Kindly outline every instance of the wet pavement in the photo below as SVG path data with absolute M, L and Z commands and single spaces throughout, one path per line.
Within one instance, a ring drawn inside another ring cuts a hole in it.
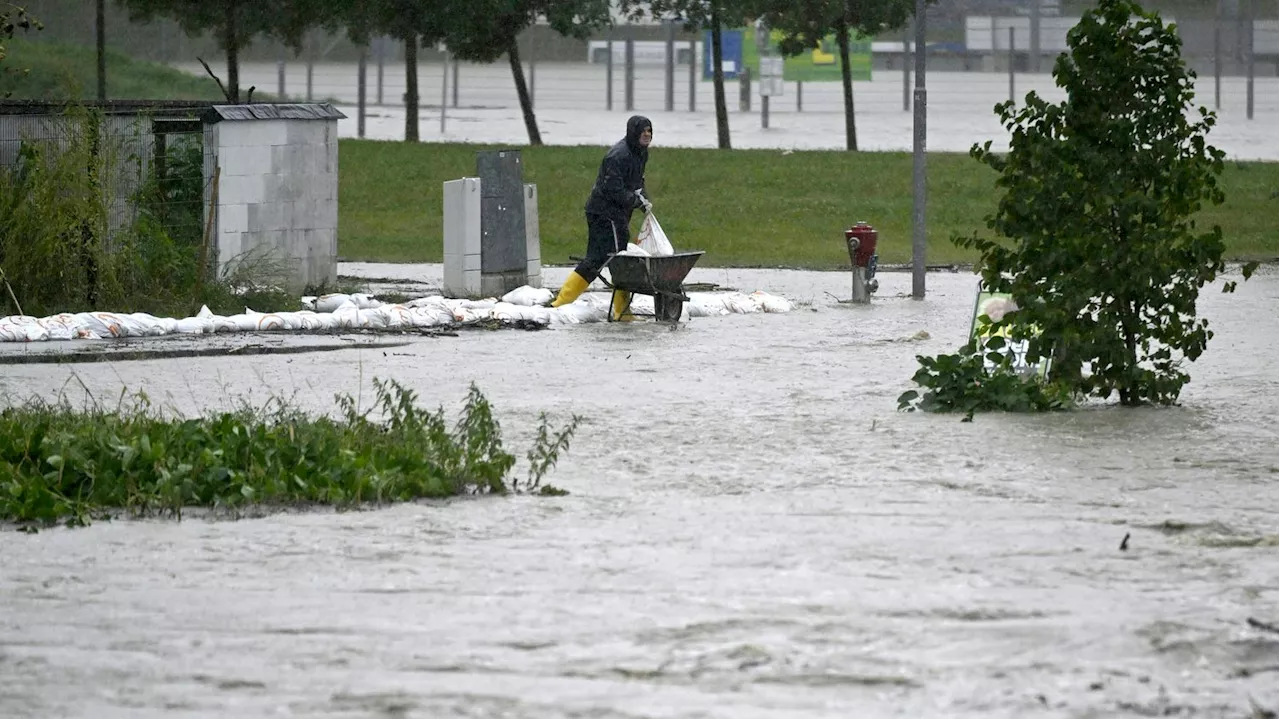
M 1200 307 L 1216 333 L 1176 408 L 1127 409 L 1098 403 L 1056 415 L 924 416 L 895 410 L 920 355 L 954 351 L 967 332 L 977 278 L 967 273 L 933 273 L 925 301 L 910 300 L 910 274 L 884 271 L 872 306 L 850 306 L 848 273 L 699 268 L 689 280 L 783 295 L 800 305 L 791 313 L 697 318 L 674 329 L 649 322 L 563 326 L 537 332 L 480 332 L 416 339 L 393 351 L 363 346 L 338 352 L 0 366 L 0 396 L 118 397 L 122 387 L 146 391 L 158 407 L 189 414 L 285 396 L 309 410 L 329 411 L 336 392 L 372 397 L 372 378 L 394 378 L 418 391 L 427 405 L 459 410 L 471 381 L 491 400 L 509 448 L 522 458 L 542 410 L 561 422 L 576 411 L 587 418 L 549 481 L 569 496 L 462 499 L 345 513 L 294 512 L 238 521 L 119 521 L 5 537 L 0 562 L 0 715 L 112 717 L 295 716 L 342 717 L 984 717 L 1249 716 L 1253 706 L 1277 709 L 1277 634 L 1251 623 L 1277 620 L 1278 287 L 1273 266 L 1228 295 L 1206 287 Z M 438 283 L 439 266 L 342 265 L 340 274 Z

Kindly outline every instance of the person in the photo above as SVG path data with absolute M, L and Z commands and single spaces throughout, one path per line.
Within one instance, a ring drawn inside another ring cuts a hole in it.
M 609 255 L 626 249 L 630 235 L 630 223 L 635 209 L 642 208 L 648 213 L 653 207 L 645 192 L 645 171 L 653 132 L 650 120 L 638 114 L 628 119 L 625 137 L 610 148 L 603 158 L 595 181 L 585 206 L 588 239 L 586 255 L 564 282 L 551 306 L 558 307 L 575 301 L 598 276 Z M 617 292 L 614 296 L 612 315 L 618 319 L 630 319 L 622 315 L 630 303 L 630 293 Z

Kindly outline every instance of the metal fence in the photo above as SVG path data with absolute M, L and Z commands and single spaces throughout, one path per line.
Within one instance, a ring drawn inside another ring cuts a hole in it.
M 703 35 L 669 23 L 621 24 L 584 41 L 565 38 L 538 24 L 517 39 L 525 76 L 535 109 L 712 113 L 714 106 Z M 942 0 L 928 9 L 930 98 L 940 106 L 963 107 L 970 96 L 987 98 L 1006 91 L 1012 96 L 1031 86 L 1042 87 L 1080 10 L 1058 0 Z M 1277 49 L 1277 6 L 1242 0 L 1190 3 L 1179 0 L 1147 0 L 1143 5 L 1160 11 L 1164 20 L 1178 23 L 1185 61 L 1198 75 L 1198 100 L 1223 112 L 1253 117 L 1256 110 L 1274 111 L 1276 103 Z M 260 35 L 241 52 L 241 89 L 256 86 L 255 95 L 356 105 L 361 98 L 360 67 L 364 67 L 364 97 L 368 107 L 404 106 L 406 86 L 402 43 L 382 36 L 363 49 L 352 44 L 344 34 L 312 31 L 297 54 Z M 507 59 L 491 64 L 453 63 L 444 48 L 423 48 L 419 53 L 418 103 L 425 109 L 520 107 Z M 203 77 L 206 73 L 195 58 L 202 57 L 225 77 L 223 56 L 212 36 L 187 37 L 172 20 L 132 23 L 121 9 L 108 5 L 107 42 L 135 57 L 166 62 Z M 762 100 L 759 80 L 747 73 L 727 84 L 726 99 L 730 113 L 759 112 L 766 101 L 772 113 L 838 113 L 844 111 L 840 82 L 782 82 L 781 95 Z M 907 28 L 900 37 L 880 36 L 872 45 L 872 81 L 855 83 L 858 108 L 910 108 L 912 32 Z M 80 12 L 77 0 L 30 0 L 28 4 L 47 24 L 38 41 L 93 43 L 93 14 Z
M 0 101 L 0 178 L 9 192 L 20 192 L 38 164 L 49 170 L 80 175 L 87 181 L 84 187 L 96 188 L 104 200 L 108 239 L 145 221 L 162 230 L 177 243 L 199 243 L 202 237 L 206 186 L 202 114 L 209 104 L 158 102 L 122 102 L 90 103 L 73 108 L 53 103 L 22 101 Z M 83 165 L 68 168 L 67 162 Z

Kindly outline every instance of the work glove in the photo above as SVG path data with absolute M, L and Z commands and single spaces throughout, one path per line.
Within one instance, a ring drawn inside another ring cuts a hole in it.
M 652 205 L 651 201 L 645 196 L 642 190 L 636 190 L 635 193 L 641 207 L 643 207 L 646 213 L 651 213 Z

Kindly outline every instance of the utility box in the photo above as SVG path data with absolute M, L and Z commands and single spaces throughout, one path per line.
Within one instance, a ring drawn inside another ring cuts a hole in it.
M 443 183 L 443 202 L 444 294 L 453 297 L 477 297 L 481 295 L 482 252 L 481 231 L 481 184 L 479 178 L 465 177 Z
M 536 185 L 523 183 L 521 155 L 518 150 L 477 152 L 477 176 L 444 182 L 444 294 L 456 297 L 497 297 L 523 285 L 541 287 L 540 240 L 538 230 Z

